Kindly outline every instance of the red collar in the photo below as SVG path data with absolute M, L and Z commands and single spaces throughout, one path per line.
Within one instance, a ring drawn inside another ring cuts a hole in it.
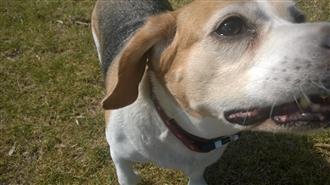
M 207 153 L 218 148 L 220 148 L 226 144 L 239 139 L 240 135 L 240 133 L 235 134 L 228 136 L 223 136 L 211 139 L 207 139 L 196 136 L 190 133 L 185 130 L 179 125 L 175 119 L 169 117 L 164 110 L 160 104 L 159 101 L 154 93 L 152 87 L 152 83 L 150 79 L 150 95 L 155 108 L 157 112 L 161 119 L 167 127 L 177 139 L 181 141 L 186 147 L 193 151 L 203 153 Z

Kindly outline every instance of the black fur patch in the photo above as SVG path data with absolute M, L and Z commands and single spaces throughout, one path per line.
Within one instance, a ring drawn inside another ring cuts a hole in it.
M 99 30 L 102 30 L 101 34 L 99 39 L 101 47 L 102 69 L 103 74 L 105 75 L 111 63 L 115 56 L 116 56 L 127 40 L 135 31 L 143 25 L 145 21 L 149 16 L 157 14 L 166 11 L 172 10 L 170 3 L 166 0 L 110 0 L 104 1 L 104 0 L 99 2 L 98 8 L 99 8 L 98 20 L 99 24 Z

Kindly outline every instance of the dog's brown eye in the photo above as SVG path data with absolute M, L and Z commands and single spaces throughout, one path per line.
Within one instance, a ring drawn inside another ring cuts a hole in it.
M 241 33 L 244 27 L 244 21 L 239 17 L 230 17 L 222 22 L 220 26 L 217 28 L 216 33 L 222 36 L 233 36 L 237 35 Z

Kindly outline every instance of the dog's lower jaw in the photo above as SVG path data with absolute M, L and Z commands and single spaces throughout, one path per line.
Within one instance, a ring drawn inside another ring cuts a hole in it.
M 111 156 L 116 168 L 118 179 L 121 184 L 132 184 L 136 183 L 136 176 L 133 171 L 132 163 L 137 162 L 152 162 L 162 167 L 172 168 L 180 170 L 189 176 L 190 182 L 191 185 L 199 185 L 205 182 L 203 178 L 203 174 L 206 167 L 215 162 L 220 158 L 226 147 L 221 148 L 205 154 L 194 152 L 185 147 L 175 136 L 170 133 L 162 121 L 158 116 L 149 97 L 149 86 L 146 74 L 140 86 L 139 97 L 134 103 L 124 108 L 112 111 L 106 130 L 107 141 L 111 147 Z

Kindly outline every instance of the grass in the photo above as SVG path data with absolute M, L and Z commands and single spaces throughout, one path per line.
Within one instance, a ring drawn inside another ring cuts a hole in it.
M 99 103 L 103 96 L 103 89 L 102 80 L 89 26 L 91 10 L 95 1 L 71 0 L 38 0 L 34 1 L 14 0 L 2 0 L 0 4 L 0 104 L 0 184 L 117 184 L 114 167 L 111 161 L 104 135 L 104 122 L 102 112 Z M 323 185 L 330 184 L 330 132 L 301 136 L 263 134 L 259 133 L 245 133 L 240 141 L 230 146 L 220 161 L 209 168 L 205 175 L 210 184 L 236 185 L 240 184 L 249 185 L 292 185 Z M 136 166 L 141 171 L 143 178 L 143 184 L 168 184 L 179 185 L 187 183 L 187 179 L 182 173 L 172 170 L 160 169 L 150 164 Z M 299 3 L 313 21 L 319 20 L 330 21 L 330 6 L 328 0 L 306 0 Z M 190 0 L 172 0 L 173 6 L 178 7 Z

